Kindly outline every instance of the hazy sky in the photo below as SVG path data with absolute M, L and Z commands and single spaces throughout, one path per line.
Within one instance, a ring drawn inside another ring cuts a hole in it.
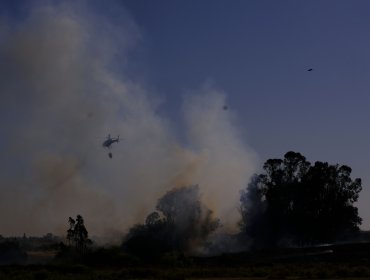
M 224 102 L 229 108 L 230 119 L 237 126 L 245 145 L 257 154 L 256 169 L 261 168 L 262 163 L 269 158 L 282 157 L 289 150 L 300 152 L 313 162 L 317 160 L 349 165 L 353 170 L 353 177 L 363 178 L 363 188 L 358 205 L 363 222 L 362 229 L 370 229 L 370 181 L 369 168 L 370 148 L 369 110 L 370 68 L 370 0 L 293 0 L 287 1 L 265 0 L 182 0 L 123 0 L 114 2 L 104 1 L 81 1 L 95 17 L 94 24 L 104 23 L 111 16 L 112 24 L 118 22 L 127 28 L 120 33 L 119 25 L 113 36 L 127 36 L 127 29 L 136 36 L 122 52 L 115 50 L 110 68 L 115 74 L 125 76 L 125 83 L 140 85 L 149 97 L 154 96 L 157 103 L 152 115 L 159 116 L 162 129 L 162 118 L 171 123 L 171 134 L 186 145 L 193 146 L 185 139 L 191 135 L 198 135 L 191 124 L 187 133 L 183 131 L 184 122 L 197 123 L 191 116 L 184 116 L 184 110 L 190 110 L 194 117 L 201 115 L 196 103 L 208 102 L 208 99 L 187 99 L 187 94 L 206 88 L 215 89 L 222 94 L 215 97 L 217 106 Z M 9 26 L 16 26 L 27 18 L 31 7 L 28 1 L 10 1 L 1 1 L 0 13 Z M 226 124 L 221 124 L 222 131 L 236 133 Z M 214 146 L 226 143 L 239 145 L 239 141 L 227 140 Z M 14 111 L 6 114 L 14 117 L 10 122 L 17 122 Z M 226 150 L 213 158 L 220 160 L 225 154 Z M 6 137 L 12 137 L 12 130 L 8 129 Z M 231 149 L 230 157 L 239 153 Z M 205 137 L 197 142 L 204 146 Z M 105 17 L 100 19 L 99 13 L 104 13 Z M 218 136 L 213 130 L 211 135 Z
M 317 160 L 349 165 L 353 170 L 353 176 L 363 178 L 363 188 L 358 205 L 365 229 L 370 229 L 370 179 L 369 170 L 370 148 L 370 130 L 368 125 L 370 118 L 370 2 L 365 0 L 329 0 L 239 1 L 141 1 L 123 1 L 141 29 L 143 36 L 138 62 L 142 63 L 140 70 L 150 85 L 167 96 L 166 108 L 176 114 L 176 105 L 183 89 L 196 87 L 208 80 L 228 94 L 228 106 L 236 111 L 248 138 L 248 142 L 260 157 L 261 162 L 272 157 L 282 157 L 289 149 L 300 152 L 313 162 Z

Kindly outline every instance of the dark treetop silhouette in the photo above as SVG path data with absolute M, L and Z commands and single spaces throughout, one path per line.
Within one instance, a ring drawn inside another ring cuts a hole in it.
M 70 227 L 67 231 L 67 239 L 70 246 L 74 246 L 74 247 L 78 253 L 83 254 L 86 252 L 87 246 L 91 244 L 92 242 L 88 237 L 88 232 L 84 224 L 84 221 L 81 215 L 77 215 L 76 220 L 72 219 L 74 218 L 69 217 L 69 223 Z
M 283 159 L 269 159 L 264 163 L 264 173 L 254 176 L 246 189 L 240 195 L 242 220 L 240 224 L 242 232 L 252 238 L 254 247 L 269 247 L 325 243 L 332 242 L 344 236 L 358 231 L 362 220 L 358 215 L 358 209 L 352 205 L 358 200 L 362 187 L 360 178 L 352 180 L 350 176 L 352 171 L 350 167 L 343 165 L 330 165 L 326 162 L 316 162 L 312 166 L 301 153 L 287 152 Z
M 124 244 L 124 248 L 131 253 L 147 259 L 153 259 L 167 252 L 176 251 L 187 252 L 202 244 L 210 233 L 212 233 L 219 225 L 219 220 L 213 217 L 212 211 L 205 206 L 200 200 L 199 187 L 195 185 L 181 188 L 176 188 L 168 192 L 162 197 L 159 200 L 156 207 L 159 212 L 155 211 L 148 215 L 144 225 L 137 225 L 132 228 L 126 238 Z

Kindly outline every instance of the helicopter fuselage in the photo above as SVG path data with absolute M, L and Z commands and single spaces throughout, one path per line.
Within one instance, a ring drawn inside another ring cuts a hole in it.
M 110 138 L 106 140 L 105 140 L 102 145 L 103 147 L 110 148 L 113 143 L 118 143 L 119 139 L 118 138 L 114 139 L 115 138 Z

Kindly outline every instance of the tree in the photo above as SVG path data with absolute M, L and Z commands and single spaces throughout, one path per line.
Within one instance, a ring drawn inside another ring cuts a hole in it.
M 350 167 L 343 165 L 330 165 L 325 162 L 317 162 L 312 166 L 301 153 L 287 152 L 283 159 L 268 159 L 263 167 L 264 173 L 254 176 L 246 189 L 240 195 L 242 220 L 240 224 L 242 232 L 252 238 L 256 247 L 274 247 L 289 243 L 301 245 L 332 242 L 341 235 L 358 231 L 361 223 L 357 208 L 353 206 L 357 199 L 362 188 L 360 179 L 352 180 L 350 176 L 352 171 Z
M 171 241 L 171 246 L 180 250 L 187 250 L 192 246 L 196 246 L 205 240 L 205 238 L 219 226 L 219 220 L 213 218 L 213 212 L 200 202 L 199 185 L 177 188 L 168 192 L 159 200 L 156 208 L 164 215 L 166 223 L 172 228 L 170 237 Z
M 67 238 L 69 246 L 73 246 L 76 250 L 78 253 L 83 254 L 86 252 L 87 246 L 91 244 L 92 242 L 88 237 L 88 232 L 84 224 L 84 220 L 82 216 L 81 215 L 77 215 L 76 220 L 70 217 L 69 218 L 68 222 L 70 227 L 67 231 Z
M 167 252 L 174 251 L 188 251 L 202 244 L 209 234 L 215 230 L 219 225 L 219 220 L 214 218 L 211 210 L 201 203 L 198 185 L 173 189 L 166 193 L 163 197 L 159 199 L 156 208 L 157 210 L 148 215 L 144 224 L 134 226 L 129 232 L 124 243 L 124 247 L 129 252 L 138 255 L 143 258 L 152 259 Z

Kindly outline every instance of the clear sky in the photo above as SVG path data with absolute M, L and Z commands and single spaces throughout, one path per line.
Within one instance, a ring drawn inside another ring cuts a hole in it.
M 300 152 L 313 162 L 317 160 L 349 165 L 353 170 L 352 176 L 363 178 L 363 188 L 358 205 L 363 222 L 362 229 L 370 229 L 370 177 L 369 173 L 370 111 L 370 1 L 364 0 L 235 0 L 231 1 L 225 0 L 124 0 L 116 2 L 124 8 L 136 26 L 139 34 L 135 46 L 131 48 L 120 71 L 129 79 L 141 85 L 149 92 L 161 97 L 163 103 L 159 108 L 159 113 L 170 117 L 173 122 L 180 121 L 181 106 L 185 93 L 201 88 L 206 83 L 226 94 L 226 104 L 235 115 L 249 145 L 259 157 L 259 165 L 269 158 L 282 157 L 289 150 Z M 23 1 L 1 1 L 2 11 L 16 23 L 28 12 Z M 85 1 L 98 13 L 103 4 L 99 1 Z M 112 12 L 113 16 L 119 18 L 120 14 Z

